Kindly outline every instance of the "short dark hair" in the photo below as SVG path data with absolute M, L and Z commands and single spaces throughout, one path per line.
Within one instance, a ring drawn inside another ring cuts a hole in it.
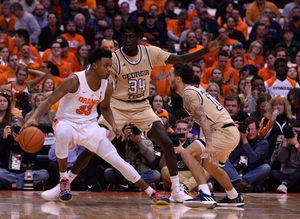
M 200 83 L 200 78 L 196 75 L 194 75 L 191 82 L 189 83 L 191 84 L 195 84 L 199 85 Z
M 55 76 L 58 76 L 59 78 L 60 73 L 58 67 L 51 62 L 52 61 L 45 60 L 47 61 L 42 62 L 44 63 L 48 66 L 46 67 L 51 69 L 51 74 Z
M 275 51 L 277 57 L 277 53 L 283 51 L 286 53 L 287 56 L 287 50 L 283 47 L 278 47 Z
M 61 45 L 62 44 L 57 41 L 52 41 L 49 46 L 50 50 L 52 47 L 52 45 L 57 43 L 58 44 L 61 46 Z
M 102 43 L 103 39 L 104 40 L 115 42 L 114 41 L 112 38 L 108 37 L 103 37 L 105 38 L 101 38 L 98 42 L 98 46 L 101 47 Z
M 284 62 L 287 67 L 287 60 L 283 58 L 277 58 L 274 63 L 275 66 L 276 64 L 276 63 L 280 62 Z
M 294 127 L 299 128 L 300 126 L 300 120 L 297 120 L 293 122 L 292 127 Z
M 175 124 L 175 128 L 177 124 L 180 123 L 184 123 L 188 125 L 188 121 L 184 119 L 178 119 Z
M 253 77 L 250 82 L 251 83 L 251 87 L 253 87 L 253 85 L 254 81 L 259 80 L 265 81 L 264 80 L 261 76 L 257 76 L 257 75 Z
M 256 128 L 259 129 L 260 125 L 259 127 L 258 120 L 256 118 L 249 116 L 251 117 L 249 117 L 245 119 L 245 123 L 249 124 L 247 125 L 254 123 L 255 123 Z
M 224 106 L 226 103 L 226 101 L 232 101 L 236 100 L 237 101 L 237 105 L 240 106 L 240 101 L 241 103 L 239 96 L 237 94 L 233 93 L 234 94 L 230 94 L 226 96 L 224 102 Z
M 112 29 L 113 31 L 113 27 L 109 25 L 108 24 L 105 28 L 104 26 L 104 32 L 107 30 Z
M 180 62 L 176 63 L 175 62 L 173 66 L 174 70 L 174 74 L 177 76 L 180 76 L 182 79 L 183 83 L 188 84 L 190 84 L 194 75 L 194 72 L 192 66 L 186 63 Z
M 15 2 L 11 4 L 10 9 L 19 10 L 17 9 L 23 10 L 23 6 L 18 2 Z
M 15 30 L 15 34 L 19 35 L 17 36 L 24 39 L 25 43 L 29 44 L 27 43 L 29 43 L 29 39 L 30 37 L 28 31 L 24 29 L 17 29 L 19 30 Z
M 285 27 L 283 30 L 283 34 L 288 33 L 288 32 L 293 33 L 292 29 L 288 27 Z
M 150 79 L 150 84 L 154 85 L 155 86 L 155 90 L 157 90 L 157 86 L 156 83 L 151 80 Z
M 274 57 L 275 58 L 276 58 L 276 54 L 275 51 L 271 50 L 267 50 L 269 51 L 266 51 L 264 55 L 264 59 L 266 59 L 269 55 L 273 55 Z
M 263 23 L 259 23 L 257 27 L 260 26 L 264 26 L 266 29 L 266 25 Z
M 122 24 L 119 30 L 120 37 L 122 37 L 123 34 L 126 30 L 133 31 L 138 37 L 140 39 L 144 36 L 144 32 L 142 27 L 139 23 L 133 22 L 127 22 L 123 24 Z
M 112 54 L 111 51 L 103 48 L 97 48 L 91 52 L 88 56 L 88 60 L 90 64 L 91 64 L 97 61 L 102 58 L 112 58 Z
M 18 55 L 13 53 L 10 53 L 7 58 L 8 63 L 10 59 L 12 56 L 17 56 L 18 58 Z
M 218 53 L 218 58 L 221 56 L 229 57 L 228 52 L 224 50 L 220 50 L 219 55 Z
M 61 39 L 62 41 L 60 44 L 62 48 L 68 47 L 69 45 L 69 44 L 65 37 L 61 36 L 57 36 L 56 39 L 57 41 L 57 39 Z

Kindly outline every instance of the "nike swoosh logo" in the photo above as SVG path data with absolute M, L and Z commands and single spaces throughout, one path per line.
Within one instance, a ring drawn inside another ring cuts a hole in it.
M 92 188 L 92 184 L 91 186 L 87 185 L 87 186 L 90 190 Z
M 124 188 L 128 188 L 129 187 L 127 183 L 126 185 L 119 185 Z

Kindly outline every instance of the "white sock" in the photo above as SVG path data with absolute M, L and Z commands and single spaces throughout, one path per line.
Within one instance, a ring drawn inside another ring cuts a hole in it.
M 78 174 L 75 174 L 70 171 L 72 170 L 69 170 L 68 175 L 69 182 L 72 183 L 72 181 L 76 178 Z
M 174 176 L 170 176 L 170 177 L 172 184 L 172 188 L 173 190 L 176 189 L 180 188 L 179 177 L 180 176 L 176 175 Z
M 202 190 L 202 192 L 208 195 L 211 195 L 211 193 L 207 184 L 202 184 L 198 186 L 198 191 Z
M 60 180 L 64 178 L 64 177 L 68 178 L 68 173 L 66 172 L 60 172 Z
M 235 188 L 233 188 L 233 189 L 229 191 L 225 190 L 227 194 L 229 199 L 234 199 L 238 197 L 238 194 Z
M 149 196 L 150 198 L 153 192 L 153 188 L 149 186 L 148 187 L 145 191 Z

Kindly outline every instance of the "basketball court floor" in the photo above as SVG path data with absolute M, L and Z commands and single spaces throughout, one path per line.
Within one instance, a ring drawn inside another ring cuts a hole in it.
M 137 218 L 141 219 L 156 218 L 176 219 L 195 218 L 204 218 L 208 219 L 217 218 L 232 219 L 245 218 L 252 219 L 256 218 L 265 219 L 281 219 L 290 218 L 288 219 L 300 218 L 300 194 L 289 194 L 287 195 L 275 193 L 258 193 L 244 194 L 245 206 L 241 208 L 233 207 L 232 208 L 218 207 L 214 209 L 198 208 L 190 208 L 178 203 L 172 203 L 168 206 L 159 206 L 150 204 L 150 200 L 146 194 L 142 192 L 118 192 L 104 191 L 100 193 L 80 192 L 73 191 L 73 201 L 65 203 L 58 201 L 52 202 L 48 202 L 42 199 L 40 192 L 6 191 L 0 191 L 0 219 L 50 219 L 55 218 L 64 219 L 91 218 L 116 219 L 123 218 L 128 219 Z M 224 196 L 224 193 L 214 193 L 217 200 Z M 166 192 L 165 195 L 169 196 L 171 192 Z

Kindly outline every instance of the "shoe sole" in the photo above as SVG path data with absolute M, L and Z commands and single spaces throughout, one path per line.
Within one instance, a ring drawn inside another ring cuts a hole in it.
M 204 203 L 206 202 L 192 201 L 186 201 L 188 202 L 183 202 L 184 205 L 191 208 L 195 208 L 204 207 L 210 209 L 212 209 L 216 207 L 217 205 L 217 203 L 215 202 L 208 202 Z
M 217 206 L 220 207 L 243 207 L 244 205 L 244 203 L 217 203 Z
M 46 197 L 45 194 L 44 196 L 42 192 L 41 196 L 42 198 L 48 201 L 54 201 L 59 199 L 59 195 L 58 195 L 53 198 Z
M 73 196 L 71 196 L 71 199 L 67 200 L 62 200 L 60 197 L 59 200 L 63 202 L 68 202 L 72 200 L 73 198 Z
M 163 200 L 159 200 L 155 202 L 151 202 L 152 205 L 169 205 L 169 202 Z

